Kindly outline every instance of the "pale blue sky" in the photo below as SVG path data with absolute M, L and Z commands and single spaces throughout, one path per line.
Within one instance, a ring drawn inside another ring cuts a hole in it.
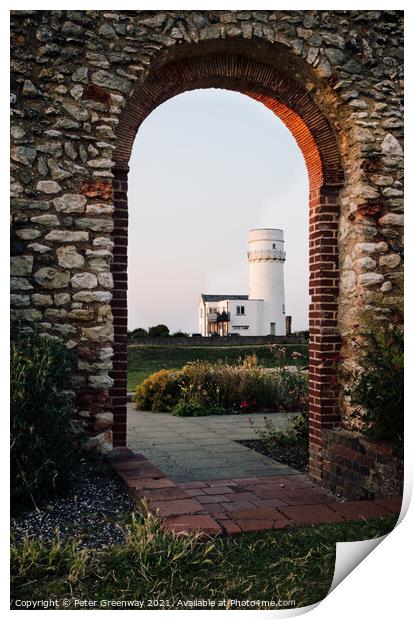
M 241 94 L 217 89 L 190 91 L 177 96 L 161 105 L 144 121 L 136 137 L 130 163 L 129 186 L 129 329 L 164 323 L 172 330 L 197 331 L 197 307 L 200 293 L 221 294 L 248 294 L 247 242 L 249 229 L 259 227 L 284 228 L 287 257 L 285 267 L 286 313 L 293 315 L 293 330 L 304 329 L 308 326 L 308 181 L 303 157 L 291 133 L 275 115 L 261 104 Z

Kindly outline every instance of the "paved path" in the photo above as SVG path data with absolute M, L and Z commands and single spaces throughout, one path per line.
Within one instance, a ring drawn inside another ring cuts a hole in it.
M 326 491 L 317 487 L 303 474 L 257 476 L 245 478 L 210 480 L 176 483 L 142 454 L 135 454 L 127 448 L 118 448 L 106 457 L 125 484 L 129 492 L 135 500 L 140 511 L 157 514 L 162 521 L 164 527 L 178 533 L 197 530 L 207 535 L 236 535 L 242 532 L 267 530 L 322 523 L 339 523 L 343 521 L 387 517 L 400 512 L 401 498 L 388 498 L 371 501 L 342 502 Z
M 177 483 L 217 479 L 298 474 L 297 471 L 239 444 L 235 440 L 256 438 L 249 424 L 249 418 L 253 419 L 256 426 L 264 426 L 264 414 L 241 414 L 225 416 L 210 416 L 195 418 L 180 418 L 167 413 L 156 413 L 136 411 L 131 403 L 128 407 L 128 447 L 136 453 L 142 454 L 162 470 L 172 480 Z M 282 427 L 290 414 L 274 413 L 265 415 L 277 426 Z

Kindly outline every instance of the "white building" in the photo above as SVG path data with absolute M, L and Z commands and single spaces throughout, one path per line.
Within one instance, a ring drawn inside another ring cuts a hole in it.
M 281 335 L 286 335 L 285 295 L 284 290 L 284 264 L 286 256 L 284 249 L 283 231 L 278 229 L 252 229 L 249 234 L 249 249 L 248 253 L 249 271 L 249 295 L 215 295 L 201 294 L 199 306 L 199 332 L 204 336 L 210 336 L 215 333 L 222 335 L 234 334 L 254 336 Z

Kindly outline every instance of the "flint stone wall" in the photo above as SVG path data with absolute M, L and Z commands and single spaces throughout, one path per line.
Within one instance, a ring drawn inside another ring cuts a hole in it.
M 398 11 L 157 11 L 13 11 L 11 18 L 11 59 L 12 81 L 11 106 L 11 175 L 12 238 L 11 279 L 12 320 L 20 322 L 22 330 L 29 331 L 36 322 L 43 333 L 62 340 L 77 353 L 77 366 L 72 376 L 78 419 L 88 423 L 92 436 L 89 444 L 105 451 L 111 448 L 114 398 L 123 403 L 126 335 L 126 242 L 127 220 L 122 200 L 126 192 L 126 142 L 134 139 L 134 115 L 151 113 L 151 108 L 133 111 L 134 96 L 139 101 L 152 74 L 181 59 L 208 56 L 214 65 L 214 53 L 232 54 L 242 68 L 246 57 L 268 64 L 297 84 L 303 101 L 311 101 L 333 133 L 344 174 L 336 216 L 329 215 L 325 230 L 330 227 L 337 257 L 332 268 L 340 273 L 320 285 L 330 288 L 336 303 L 320 307 L 316 314 L 329 319 L 314 340 L 317 351 L 321 341 L 334 368 L 331 379 L 344 385 L 348 372 L 357 366 L 365 328 L 361 319 L 366 308 L 374 312 L 378 321 L 398 320 L 402 291 L 403 161 L 402 75 L 403 45 L 402 13 Z M 302 143 L 312 188 L 316 184 L 312 157 L 320 157 L 326 168 L 337 155 L 324 149 L 323 137 L 314 154 L 307 149 L 304 124 Z M 329 328 L 339 333 L 341 350 L 326 345 Z M 347 425 L 347 402 L 341 398 L 342 425 Z M 289 126 L 289 109 L 275 108 Z M 120 427 L 115 444 L 124 442 L 125 429 Z M 324 226 L 319 222 L 313 238 L 317 238 Z M 329 427 L 337 418 L 327 416 L 325 426 Z M 321 422 L 313 441 L 320 441 Z M 263 100 L 254 93 L 254 82 L 250 96 Z M 225 75 L 219 85 L 226 87 Z

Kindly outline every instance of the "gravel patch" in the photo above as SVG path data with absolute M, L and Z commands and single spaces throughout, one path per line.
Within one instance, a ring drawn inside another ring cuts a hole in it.
M 250 440 L 241 440 L 236 442 L 276 461 L 289 466 L 303 473 L 307 473 L 308 469 L 308 462 L 309 456 L 307 444 L 291 445 L 282 445 L 264 440 L 256 439 L 252 439 Z
M 17 545 L 26 535 L 30 538 L 45 541 L 55 538 L 58 533 L 62 542 L 72 539 L 78 540 L 81 547 L 100 549 L 116 544 L 122 544 L 126 538 L 120 526 L 124 525 L 130 514 L 136 507 L 127 493 L 121 482 L 103 461 L 102 463 L 81 463 L 77 469 L 72 472 L 69 490 L 66 496 L 49 500 L 37 509 L 25 511 L 11 519 L 11 531 Z

